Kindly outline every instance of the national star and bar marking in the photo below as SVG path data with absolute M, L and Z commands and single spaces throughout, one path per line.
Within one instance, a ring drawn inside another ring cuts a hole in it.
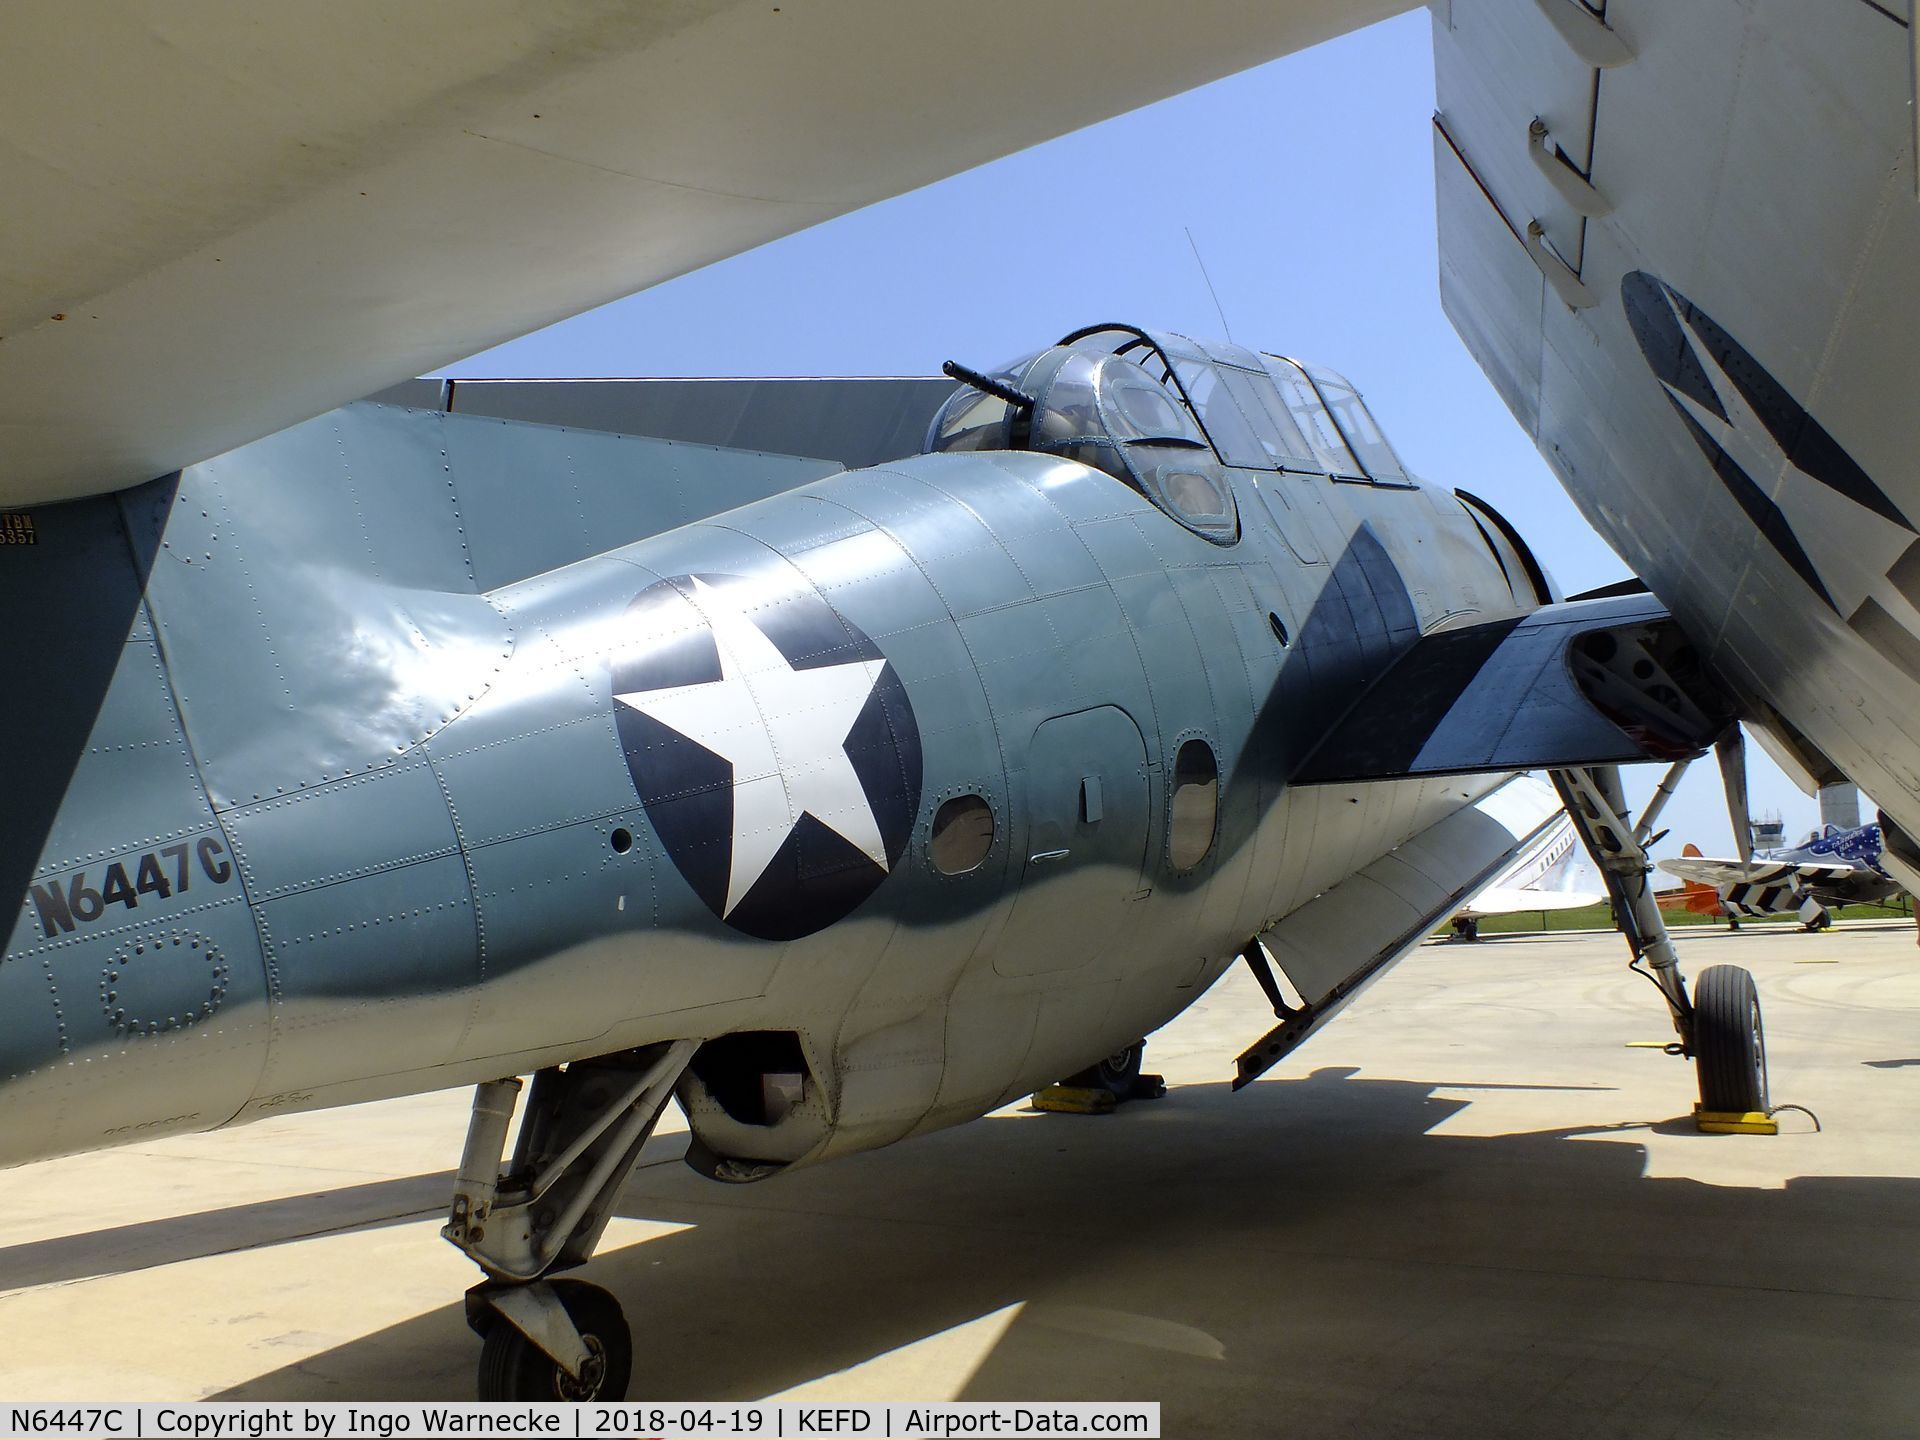
M 890 866 L 879 823 L 844 745 L 887 666 L 886 659 L 860 660 L 797 670 L 765 633 L 718 589 L 694 577 L 691 597 L 713 636 L 722 674 L 718 680 L 658 689 L 616 693 L 615 701 L 651 718 L 730 763 L 733 771 L 733 808 L 728 885 L 722 918 L 729 916 L 759 880 L 804 813 L 836 832 L 886 873 Z
M 1849 614 L 1870 594 L 1920 620 L 1911 603 L 1890 584 L 1882 584 L 1888 571 L 1914 541 L 1914 532 L 1870 512 L 1863 518 L 1857 505 L 1833 491 L 1797 463 L 1770 430 L 1691 323 L 1682 323 L 1682 334 L 1706 374 L 1724 413 L 1718 413 L 1664 378 L 1660 383 L 1669 396 L 1779 508 L 1837 610 Z M 1842 579 L 1870 573 L 1873 584 L 1846 586 Z M 1843 503 L 1849 507 L 1844 515 L 1832 508 Z

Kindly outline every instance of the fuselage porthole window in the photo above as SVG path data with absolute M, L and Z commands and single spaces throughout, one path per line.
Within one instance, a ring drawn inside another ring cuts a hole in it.
M 991 851 L 995 835 L 995 822 L 991 805 L 979 794 L 966 794 L 948 799 L 938 809 L 933 817 L 928 845 L 929 860 L 936 872 L 949 876 L 962 875 L 978 869 Z
M 1202 862 L 1212 849 L 1217 820 L 1219 784 L 1218 763 L 1212 748 L 1204 739 L 1192 738 L 1182 743 L 1177 752 L 1173 776 L 1168 837 L 1168 857 L 1175 871 L 1191 870 Z
M 1168 516 L 1215 545 L 1234 545 L 1240 538 L 1237 504 L 1224 476 L 1210 462 L 1196 463 L 1198 456 L 1144 444 L 1127 446 L 1127 458 L 1140 477 L 1140 488 Z
M 1216 478 L 1195 470 L 1169 469 L 1161 471 L 1161 483 L 1168 503 L 1190 524 L 1210 528 L 1219 528 L 1230 523 L 1230 503 L 1226 497 L 1224 488 Z

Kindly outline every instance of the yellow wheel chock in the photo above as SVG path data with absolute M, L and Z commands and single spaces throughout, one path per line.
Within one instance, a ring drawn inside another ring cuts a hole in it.
M 1693 1113 L 1697 1128 L 1701 1133 L 1722 1134 L 1753 1134 L 1778 1135 L 1778 1122 L 1770 1113 L 1763 1111 L 1740 1112 L 1720 1111 L 1709 1111 L 1696 1104 Z
M 1030 1100 L 1034 1110 L 1051 1113 L 1090 1114 L 1108 1114 L 1116 1108 L 1118 1100 L 1112 1091 L 1103 1087 L 1083 1087 L 1054 1084 L 1036 1092 Z

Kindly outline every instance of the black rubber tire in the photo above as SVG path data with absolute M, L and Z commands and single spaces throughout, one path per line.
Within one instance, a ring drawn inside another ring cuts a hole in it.
M 550 1283 L 594 1356 L 594 1369 L 577 1381 L 510 1323 L 497 1315 L 484 1337 L 477 1377 L 478 1398 L 482 1401 L 617 1401 L 625 1398 L 632 1365 L 632 1338 L 619 1303 L 607 1291 L 582 1281 L 561 1280 Z
M 1702 971 L 1693 989 L 1694 1046 L 1701 1105 L 1707 1111 L 1731 1113 L 1765 1112 L 1769 1106 L 1765 1045 L 1759 1000 L 1753 977 L 1745 968 L 1717 964 Z
M 1142 1071 L 1145 1040 L 1137 1041 L 1098 1063 L 1093 1069 L 1098 1084 L 1123 1099 L 1130 1097 Z

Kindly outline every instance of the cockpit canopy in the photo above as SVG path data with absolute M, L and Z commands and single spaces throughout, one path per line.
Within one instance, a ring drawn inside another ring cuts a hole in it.
M 1025 449 L 1065 456 L 1103 470 L 1133 486 L 1188 527 L 1222 544 L 1238 538 L 1238 515 L 1221 467 L 1298 471 L 1376 485 L 1406 486 L 1412 483 L 1352 385 L 1334 372 L 1237 347 L 1122 326 L 1100 326 L 1074 333 L 1052 348 L 1001 367 L 989 377 L 1007 396 L 964 385 L 947 401 L 932 423 L 926 447 L 931 451 Z

